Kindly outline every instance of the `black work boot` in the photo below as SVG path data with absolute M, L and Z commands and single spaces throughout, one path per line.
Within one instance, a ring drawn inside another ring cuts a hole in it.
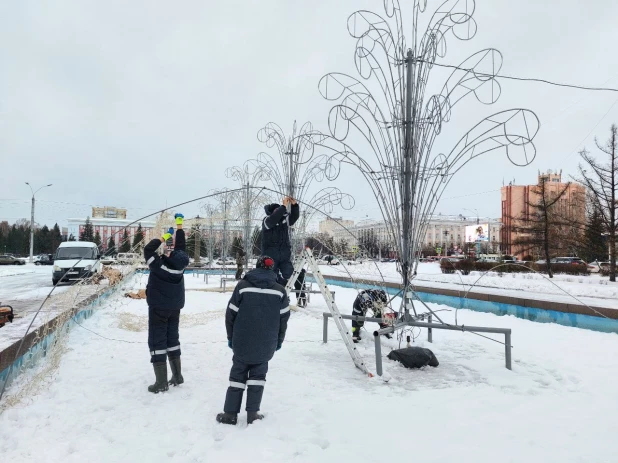
M 352 339 L 354 343 L 358 343 L 361 339 L 360 332 L 360 328 L 356 327 L 353 327 L 352 330 Z
M 247 423 L 250 424 L 257 420 L 262 420 L 264 417 L 264 415 L 254 411 L 247 411 Z
M 172 373 L 172 377 L 168 383 L 170 385 L 177 386 L 184 383 L 184 379 L 181 373 L 181 362 L 180 357 L 169 358 L 170 368 Z
M 216 415 L 216 421 L 223 424 L 236 425 L 237 423 L 237 414 L 235 413 L 231 413 L 223 412 Z
M 167 373 L 167 362 L 161 362 L 153 363 L 153 367 L 155 374 L 156 379 L 154 384 L 149 386 L 148 389 L 149 392 L 156 393 L 162 392 L 168 390 Z

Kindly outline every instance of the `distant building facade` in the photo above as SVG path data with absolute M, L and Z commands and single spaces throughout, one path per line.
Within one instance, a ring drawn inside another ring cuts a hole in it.
M 454 216 L 437 214 L 431 218 L 421 246 L 425 254 L 437 255 L 437 247 L 452 252 L 463 252 L 465 245 L 465 227 L 479 223 L 489 223 L 489 235 L 487 245 L 483 244 L 483 249 L 489 253 L 501 253 L 501 223 L 499 219 L 491 218 L 473 218 L 460 215 Z M 383 221 L 369 220 L 363 220 L 356 224 L 351 225 L 346 229 L 333 227 L 330 235 L 337 241 L 346 240 L 349 246 L 358 246 L 358 242 L 366 242 L 367 237 L 375 237 L 380 246 L 382 257 L 394 257 L 395 247 L 389 234 L 388 229 Z M 329 229 L 321 227 L 324 221 L 320 223 L 320 231 Z
M 92 215 L 89 219 L 92 225 L 94 234 L 99 233 L 103 249 L 107 249 L 109 240 L 113 235 L 117 249 L 121 244 L 125 228 L 130 240 L 133 240 L 140 224 L 144 232 L 151 229 L 155 226 L 155 221 L 151 220 L 143 220 L 138 223 L 132 224 L 133 220 L 127 218 L 127 210 L 113 207 L 92 207 Z M 68 237 L 73 236 L 76 241 L 80 241 L 80 237 L 84 230 L 87 218 L 67 218 L 68 228 L 67 226 Z
M 336 232 L 338 235 L 340 231 L 341 232 L 345 233 L 345 229 L 349 229 L 354 226 L 354 220 L 345 220 L 342 218 L 334 218 L 328 217 L 324 220 L 319 222 L 319 233 L 326 234 L 334 237 Z
M 539 187 L 544 181 L 548 197 L 557 194 L 566 188 L 565 194 L 558 202 L 555 207 L 559 209 L 561 215 L 574 223 L 583 223 L 585 219 L 585 200 L 586 190 L 585 186 L 576 182 L 562 183 L 562 172 L 554 172 L 549 170 L 545 173 L 539 172 L 536 185 L 510 185 L 501 187 L 502 221 L 503 225 L 502 232 L 502 241 L 505 253 L 521 259 L 531 252 L 516 242 L 526 234 L 520 230 L 530 222 L 531 216 L 537 211 L 529 205 L 538 203 L 541 198 Z M 536 259 L 537 255 L 532 257 Z
M 121 219 L 127 219 L 127 210 L 114 207 L 104 206 L 106 207 L 92 207 L 92 213 L 91 217 L 94 218 Z

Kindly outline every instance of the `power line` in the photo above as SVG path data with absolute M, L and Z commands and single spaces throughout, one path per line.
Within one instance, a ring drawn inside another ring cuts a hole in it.
M 460 70 L 472 73 L 479 76 L 494 78 L 501 78 L 510 80 L 542 83 L 555 86 L 577 89 L 581 90 L 618 92 L 618 88 L 602 87 L 593 87 L 549 81 L 549 80 L 537 78 L 528 78 L 498 74 L 489 74 L 477 71 L 473 69 L 465 68 L 458 66 L 446 64 L 442 64 L 420 59 L 416 61 L 427 63 L 436 66 Z

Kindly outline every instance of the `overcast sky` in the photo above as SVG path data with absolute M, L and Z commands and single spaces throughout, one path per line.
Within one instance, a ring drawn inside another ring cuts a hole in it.
M 327 115 L 332 104 L 322 99 L 317 89 L 319 78 L 331 71 L 354 73 L 354 40 L 347 34 L 346 19 L 354 10 L 364 8 L 382 13 L 382 0 L 152 1 L 112 1 L 60 0 L 31 2 L 4 0 L 0 6 L 0 219 L 12 221 L 30 215 L 30 192 L 26 180 L 36 187 L 52 182 L 54 186 L 37 193 L 37 223 L 64 224 L 67 218 L 90 215 L 89 205 L 127 207 L 131 219 L 206 194 L 211 189 L 234 185 L 224 177 L 225 168 L 241 164 L 266 148 L 256 139 L 257 130 L 271 120 L 290 131 L 293 121 L 312 121 L 317 129 L 327 130 Z M 494 46 L 504 54 L 503 74 L 587 85 L 618 87 L 618 62 L 616 58 L 618 2 L 607 0 L 477 0 L 478 35 L 467 43 L 448 37 L 449 54 L 438 62 L 457 64 L 477 50 Z M 452 181 L 437 211 L 447 214 L 473 215 L 463 208 L 477 209 L 481 215 L 500 216 L 500 187 L 514 178 L 518 184 L 535 183 L 537 170 L 562 169 L 564 174 L 576 174 L 579 149 L 592 146 L 595 135 L 605 141 L 611 123 L 618 122 L 618 94 L 562 89 L 541 84 L 502 81 L 502 98 L 493 106 L 483 106 L 472 100 L 458 108 L 436 147 L 446 149 L 482 117 L 512 107 L 533 109 L 543 124 L 536 142 L 538 157 L 528 168 L 514 168 L 504 156 L 488 156 L 471 163 Z M 356 197 L 357 207 L 347 218 L 381 218 L 374 198 L 357 173 L 350 168 L 342 173 L 335 185 Z M 406 27 L 411 28 L 411 1 L 401 1 Z M 197 212 L 197 204 L 183 209 L 188 216 Z M 430 10 L 442 3 L 428 0 Z

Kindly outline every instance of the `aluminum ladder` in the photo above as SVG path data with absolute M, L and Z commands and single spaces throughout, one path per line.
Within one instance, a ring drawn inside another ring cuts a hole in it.
M 308 264 L 315 280 L 318 285 L 326 303 L 351 357 L 356 367 L 372 378 L 373 374 L 368 369 L 361 355 L 352 340 L 351 334 L 342 317 L 322 274 L 310 248 L 304 248 L 300 256 L 297 257 L 294 264 L 294 271 L 287 283 L 286 288 L 286 292 L 290 293 L 294 288 L 294 283 L 297 279 L 304 265 Z

